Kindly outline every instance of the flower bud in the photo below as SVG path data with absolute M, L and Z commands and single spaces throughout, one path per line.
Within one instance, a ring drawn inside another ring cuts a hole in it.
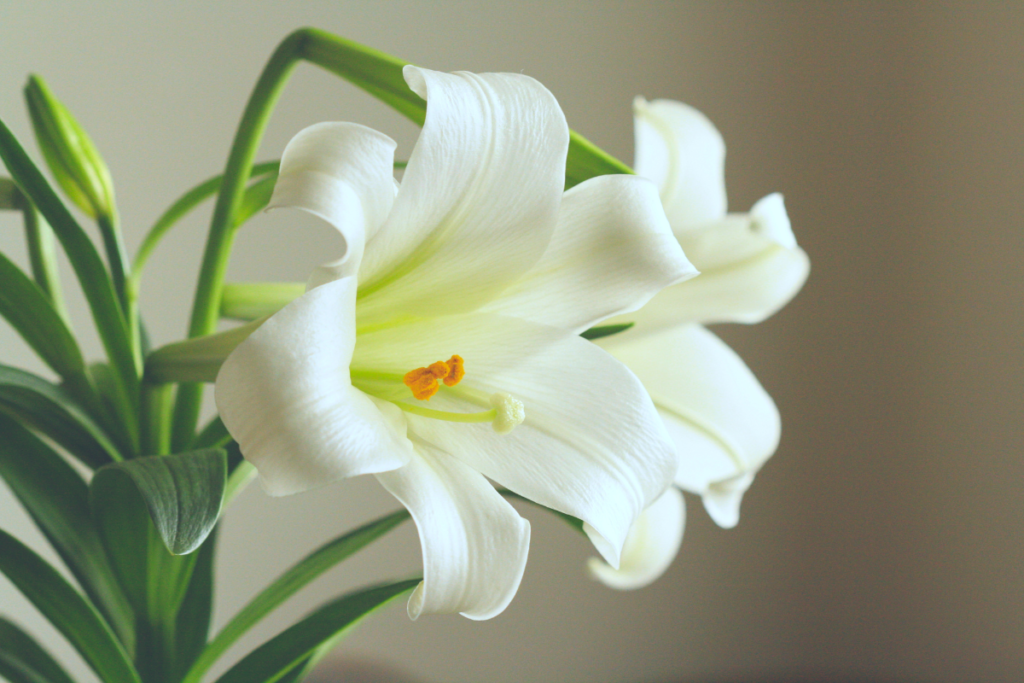
M 80 208 L 94 220 L 101 217 L 110 218 L 114 215 L 114 198 L 113 185 L 107 167 L 90 139 L 71 114 L 53 95 L 40 77 L 32 75 L 25 88 L 25 97 L 37 141 L 52 174 L 67 196 Z

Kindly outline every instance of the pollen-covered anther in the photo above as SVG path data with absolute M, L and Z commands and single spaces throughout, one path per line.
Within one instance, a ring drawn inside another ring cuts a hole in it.
M 414 397 L 420 400 L 428 400 L 439 390 L 439 380 L 443 380 L 445 384 L 450 387 L 454 386 L 460 382 L 465 374 L 463 357 L 454 354 L 447 362 L 439 361 L 433 363 L 426 367 L 417 368 L 405 374 L 402 382 L 411 389 Z
M 498 392 L 490 396 L 490 402 L 496 413 L 492 425 L 494 431 L 500 434 L 508 434 L 517 426 L 525 420 L 525 408 L 523 402 L 504 392 Z
M 448 372 L 443 379 L 445 385 L 451 387 L 456 385 L 461 381 L 465 374 L 464 361 L 462 357 L 458 355 L 452 355 L 450 359 L 446 363 L 448 367 Z

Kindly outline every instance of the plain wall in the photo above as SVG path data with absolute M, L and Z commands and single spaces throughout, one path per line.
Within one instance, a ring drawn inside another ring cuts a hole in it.
M 707 113 L 726 137 L 730 208 L 741 212 L 770 191 L 784 192 L 797 237 L 812 259 L 812 272 L 804 291 L 783 311 L 758 327 L 719 327 L 777 401 L 783 417 L 783 441 L 747 496 L 739 528 L 720 531 L 691 497 L 683 552 L 660 582 L 640 591 L 619 594 L 586 579 L 582 565 L 594 551 L 560 521 L 523 508 L 533 525 L 531 556 L 520 592 L 504 615 L 483 624 L 448 615 L 411 622 L 398 606 L 365 622 L 327 662 L 346 680 L 383 680 L 389 666 L 396 681 L 689 681 L 778 680 L 1021 681 L 1024 677 L 1024 497 L 1022 265 L 1024 254 L 1024 7 L 1023 3 L 763 2 L 398 3 L 394 2 L 34 3 L 0 0 L 0 116 L 35 154 L 20 91 L 29 72 L 41 74 L 87 129 L 113 172 L 129 248 L 134 249 L 155 217 L 184 190 L 221 170 L 245 98 L 273 47 L 293 27 L 314 25 L 434 69 L 524 72 L 541 80 L 558 97 L 571 126 L 626 162 L 632 158 L 632 96 L 682 99 Z M 306 551 L 398 504 L 369 479 L 344 482 L 308 494 L 272 500 L 253 485 L 226 513 L 218 565 L 218 624 Z M 376 127 L 400 141 L 399 158 L 408 154 L 417 129 L 354 88 L 308 65 L 298 68 L 269 127 L 260 158 L 276 158 L 293 133 L 320 120 L 351 120 Z M 255 219 L 239 236 L 229 275 L 236 280 L 300 280 L 338 245 L 327 230 L 290 214 Z M 155 343 L 175 341 L 184 332 L 210 208 L 206 204 L 167 239 L 147 269 L 141 302 Z M 325 576 L 255 630 L 247 650 L 329 597 L 374 580 L 410 575 L 419 570 L 419 542 L 410 525 Z M 0 611 L 25 624 L 62 654 L 71 650 L 0 577 Z M 46 547 L 8 491 L 0 487 L 0 525 L 40 550 Z M 42 365 L 5 324 L 0 323 L 0 361 L 44 373 Z M 74 323 L 91 358 L 102 355 L 80 295 L 69 296 Z M 26 263 L 17 216 L 1 214 L 0 250 Z

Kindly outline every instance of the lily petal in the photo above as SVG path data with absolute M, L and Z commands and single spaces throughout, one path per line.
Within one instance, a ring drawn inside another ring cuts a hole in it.
M 776 450 L 781 430 L 780 417 L 773 401 L 738 355 L 712 333 L 700 326 L 691 325 L 656 335 L 634 335 L 630 332 L 598 340 L 599 344 L 624 363 L 639 377 L 655 402 L 677 447 L 678 467 L 675 482 L 682 488 L 702 496 L 709 513 L 721 526 L 733 526 L 738 519 L 739 502 L 753 475 Z
M 415 619 L 423 613 L 459 613 L 473 620 L 490 619 L 503 611 L 516 593 L 524 572 L 529 547 L 530 527 L 483 476 L 439 449 L 418 440 L 415 454 L 408 464 L 396 470 L 376 475 L 380 482 L 410 511 L 418 529 L 423 553 L 424 579 L 411 596 L 408 605 L 409 617 Z
M 457 312 L 471 310 L 490 300 L 538 262 L 551 237 L 563 189 L 569 129 L 554 96 L 536 80 L 520 74 L 448 74 L 407 66 L 404 73 L 411 88 L 428 102 L 425 124 L 410 158 L 393 210 L 384 225 L 369 239 L 360 273 L 360 320 L 422 314 L 423 310 Z
M 458 352 L 465 360 L 465 376 L 460 385 L 484 396 L 506 391 L 525 405 L 525 421 L 508 434 L 498 434 L 490 424 L 457 424 L 408 414 L 409 433 L 437 445 L 496 482 L 536 502 L 585 520 L 591 540 L 609 563 L 615 565 L 627 533 L 636 516 L 662 493 L 676 471 L 676 458 L 663 423 L 639 381 L 624 366 L 596 346 L 568 331 L 496 314 L 476 313 L 427 321 L 362 334 L 353 361 L 353 368 L 412 369 Z M 429 409 L 466 412 L 467 405 L 444 386 L 430 401 Z
M 678 553 L 682 541 L 685 524 L 685 506 L 682 494 L 677 488 L 670 487 L 651 505 L 643 511 L 634 524 L 626 539 L 619 568 L 615 569 L 599 558 L 590 558 L 587 566 L 592 577 L 612 588 L 623 590 L 630 590 L 645 587 L 661 576 L 671 564 Z
M 769 317 L 783 306 L 801 289 L 809 273 L 808 255 L 797 246 L 781 196 L 777 192 L 758 201 L 749 214 L 731 214 L 719 221 L 688 230 L 680 241 L 688 257 L 701 272 L 698 278 L 665 289 L 651 300 L 644 308 L 631 316 L 638 329 L 653 332 L 687 323 L 716 323 L 720 322 L 757 323 Z
M 325 122 L 311 126 L 301 131 L 288 143 L 282 156 L 279 176 L 268 208 L 290 207 L 304 210 L 326 221 L 340 232 L 344 240 L 344 250 L 340 258 L 319 268 L 311 277 L 309 287 L 356 273 L 362 256 L 366 239 L 384 222 L 392 207 L 394 196 L 393 160 L 396 143 L 385 135 L 367 127 L 352 123 Z
M 381 410 L 399 412 L 392 404 L 378 405 L 350 384 L 349 363 L 355 341 L 354 316 L 356 281 L 351 277 L 324 284 L 295 300 L 269 319 L 234 350 L 221 367 L 215 387 L 216 406 L 227 429 L 238 442 L 245 457 L 256 466 L 264 489 L 272 495 L 285 495 L 319 486 L 341 478 L 396 469 L 410 460 L 413 446 Z
M 638 175 L 652 180 L 658 186 L 668 219 L 676 233 L 680 234 L 694 224 L 717 220 L 725 215 L 727 204 L 724 173 L 725 147 L 722 137 L 710 120 L 694 108 L 672 100 L 654 100 L 649 102 L 639 97 L 634 100 L 635 156 L 634 168 Z
M 487 309 L 542 323 L 571 329 L 577 333 L 612 315 L 636 310 L 665 287 L 697 275 L 671 231 L 655 187 L 648 181 L 634 176 L 609 175 L 592 178 L 566 192 L 559 210 L 556 230 L 541 260 L 520 280 L 489 305 Z

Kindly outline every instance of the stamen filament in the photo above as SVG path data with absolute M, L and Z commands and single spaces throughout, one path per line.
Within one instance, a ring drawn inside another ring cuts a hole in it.
M 399 401 L 390 401 L 395 405 L 404 411 L 425 417 L 452 422 L 471 423 L 493 422 L 497 418 L 498 414 L 496 409 L 473 413 L 461 413 L 431 409 L 420 406 Z

